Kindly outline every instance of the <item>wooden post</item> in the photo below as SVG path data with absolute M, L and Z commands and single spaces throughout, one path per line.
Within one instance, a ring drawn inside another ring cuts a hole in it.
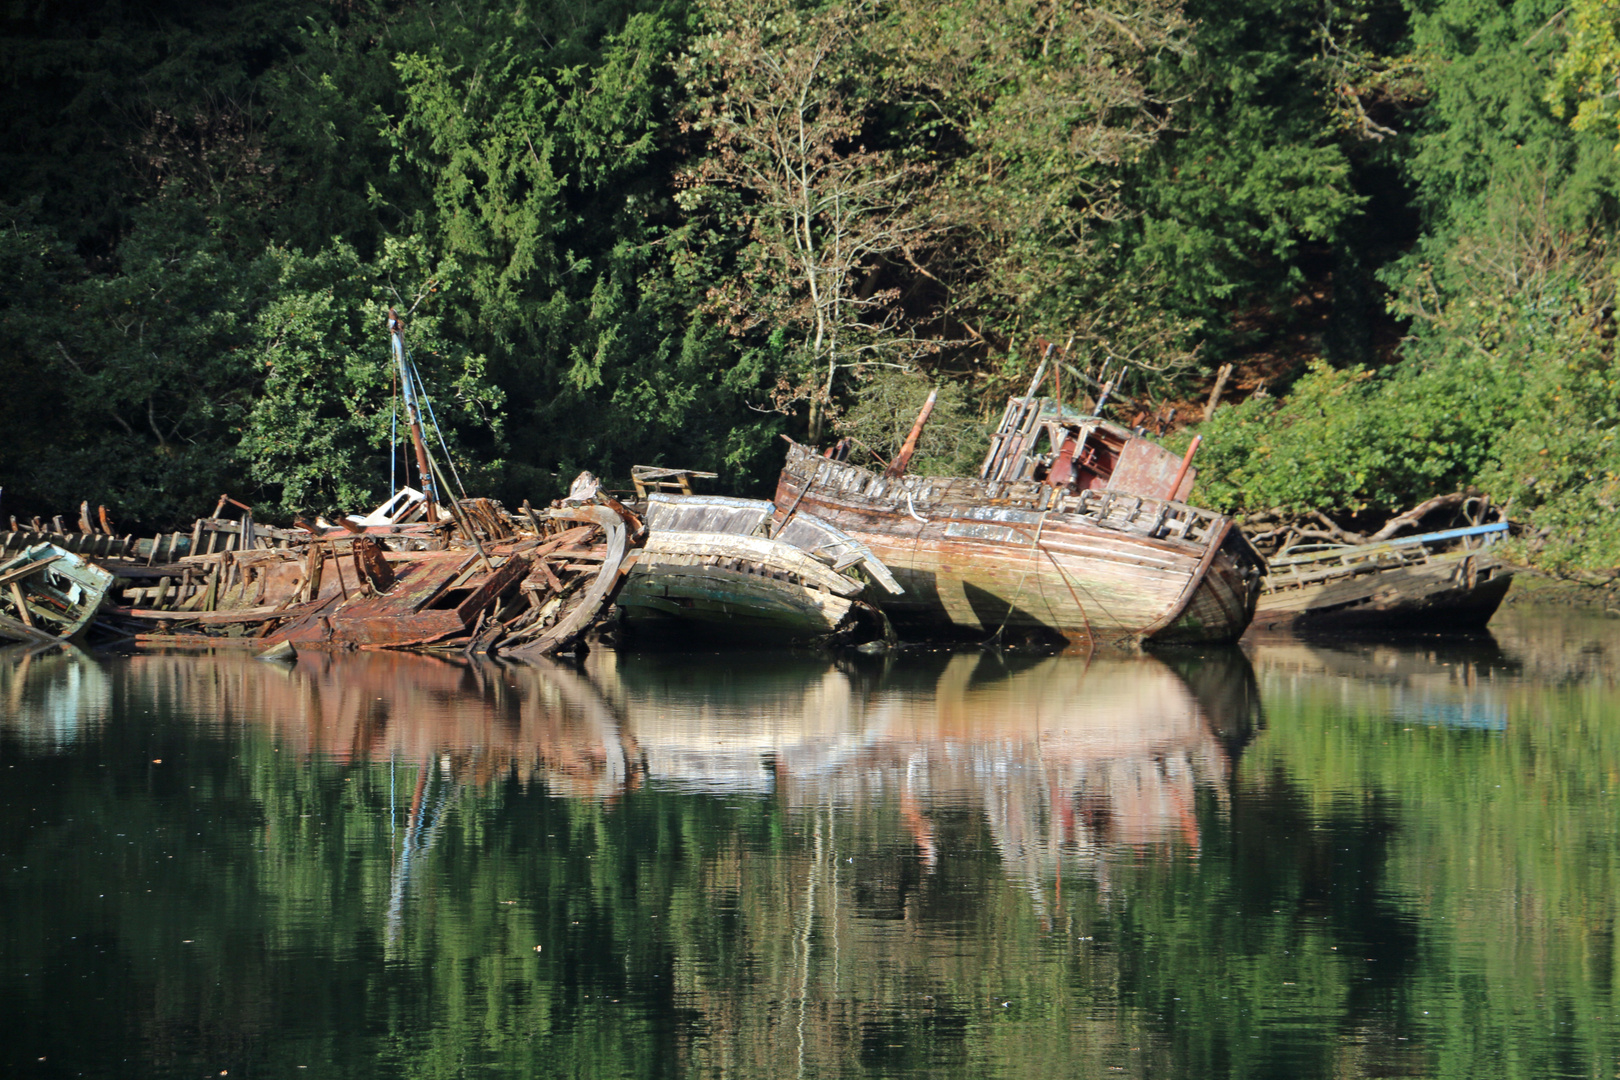
M 405 349 L 403 343 L 403 321 L 391 307 L 387 316 L 387 326 L 400 377 L 406 409 L 407 426 L 410 432 L 426 503 L 427 520 L 433 525 L 437 524 L 437 498 L 449 497 L 449 492 L 440 490 L 430 464 L 423 436 L 414 385 L 407 366 Z
M 28 627 L 33 629 L 35 625 L 26 603 L 25 597 L 18 582 L 13 580 L 9 585 L 10 592 L 17 607 L 19 618 Z
M 904 475 L 921 434 L 934 406 L 938 392 L 937 387 L 930 391 L 901 450 L 882 475 L 889 478 L 898 478 Z
M 1172 501 L 1176 501 L 1176 493 L 1189 468 L 1194 455 L 1201 444 L 1202 435 L 1194 437 L 1175 476 L 1171 482 L 1165 498 Z
M 1211 419 L 1219 403 L 1222 394 L 1233 369 L 1233 365 L 1229 363 L 1218 368 L 1217 378 L 1203 413 L 1203 418 L 1206 422 Z

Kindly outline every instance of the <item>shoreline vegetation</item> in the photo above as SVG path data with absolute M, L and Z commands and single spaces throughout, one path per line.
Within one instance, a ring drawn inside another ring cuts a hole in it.
M 1160 436 L 1178 453 L 1201 435 L 1195 502 L 1249 522 L 1309 519 L 1324 531 L 1367 536 L 1424 501 L 1460 493 L 1487 502 L 1520 525 L 1507 552 L 1540 573 L 1610 595 L 1620 572 L 1620 375 L 1615 356 L 1620 124 L 1611 94 L 1620 41 L 1598 0 L 1337 0 L 1308 9 L 1280 0 L 1136 0 L 1058 7 L 1019 0 L 887 0 L 828 5 L 771 0 L 506 4 L 420 0 L 207 0 L 181 8 L 96 1 L 15 8 L 0 16 L 7 124 L 0 141 L 0 518 L 53 515 L 84 500 L 116 509 L 119 532 L 172 528 L 229 490 L 267 519 L 354 511 L 380 502 L 404 455 L 383 314 L 402 311 L 449 456 L 468 486 L 511 505 L 555 499 L 582 469 L 623 487 L 634 463 L 717 471 L 730 494 L 764 492 L 782 465 L 781 435 L 823 445 L 848 437 L 862 465 L 892 459 L 930 389 L 940 393 L 910 469 L 937 475 L 973 472 L 994 419 L 1048 353 L 1056 359 L 1046 393 L 1083 403 L 1111 382 L 1109 418 Z

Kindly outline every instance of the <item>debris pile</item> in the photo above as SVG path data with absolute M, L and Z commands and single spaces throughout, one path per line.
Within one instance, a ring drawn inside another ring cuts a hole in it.
M 5 555 L 0 561 L 0 639 L 42 644 L 68 641 L 211 645 L 236 641 L 262 648 L 429 648 L 481 653 L 553 654 L 575 650 L 610 608 L 646 533 L 638 517 L 606 494 L 536 512 L 526 502 L 518 515 L 487 499 L 464 499 L 439 506 L 406 488 L 370 515 L 280 529 L 255 522 L 250 507 L 223 495 L 212 516 L 199 519 L 191 530 L 141 539 L 114 537 L 81 514 L 81 530 L 14 529 L 4 535 Z

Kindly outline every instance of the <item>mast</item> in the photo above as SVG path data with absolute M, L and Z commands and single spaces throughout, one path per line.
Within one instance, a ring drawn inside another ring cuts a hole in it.
M 884 477 L 897 478 L 904 475 L 922 432 L 936 401 L 938 388 L 931 389 L 900 452 L 884 472 Z
M 419 474 L 426 500 L 427 522 L 437 524 L 436 485 L 433 473 L 430 468 L 421 426 L 414 385 L 407 365 L 403 340 L 403 321 L 390 306 L 387 318 L 393 353 L 399 372 L 409 427 L 417 461 Z

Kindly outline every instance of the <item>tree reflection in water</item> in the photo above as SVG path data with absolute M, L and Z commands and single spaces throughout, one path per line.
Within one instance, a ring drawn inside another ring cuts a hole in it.
M 286 668 L 231 652 L 96 659 L 63 653 L 0 660 L 0 751 L 9 784 L 0 795 L 1 1072 L 44 1057 L 95 1075 L 132 1056 L 149 1076 L 193 1069 L 353 1075 L 575 1074 L 604 1075 L 1466 1075 L 1480 1063 L 1424 1005 L 1460 1006 L 1458 956 L 1506 986 L 1522 961 L 1465 952 L 1465 908 L 1436 911 L 1413 899 L 1412 882 L 1446 896 L 1446 880 L 1411 845 L 1469 807 L 1441 808 L 1414 825 L 1425 752 L 1449 761 L 1513 732 L 1520 709 L 1512 669 L 1373 649 L 1300 644 L 1242 653 L 1081 660 L 960 652 L 833 660 L 809 655 L 659 656 L 597 652 L 583 669 L 392 654 L 308 655 Z M 1576 1053 L 1510 1024 L 1492 1030 L 1545 1076 L 1607 1055 L 1591 980 L 1563 980 L 1586 1040 Z M 1440 718 L 1426 747 L 1382 749 L 1395 716 Z M 1552 935 L 1532 920 L 1519 928 L 1560 956 L 1598 939 Z M 1507 716 L 1506 726 L 1442 724 L 1444 717 Z

